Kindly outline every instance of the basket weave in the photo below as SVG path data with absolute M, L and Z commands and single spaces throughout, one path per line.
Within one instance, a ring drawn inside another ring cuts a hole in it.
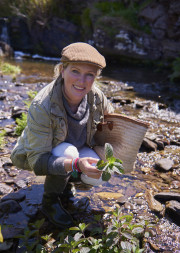
M 133 165 L 136 159 L 136 157 L 148 127 L 148 124 L 142 121 L 118 114 L 108 114 L 110 115 L 105 115 L 104 119 L 104 123 L 99 123 L 97 131 L 94 137 L 95 141 L 98 145 L 94 147 L 95 152 L 99 155 L 102 160 L 105 160 L 104 147 L 104 143 L 109 143 L 112 145 L 115 157 L 121 159 L 123 162 L 123 166 L 125 169 L 125 173 L 133 170 Z

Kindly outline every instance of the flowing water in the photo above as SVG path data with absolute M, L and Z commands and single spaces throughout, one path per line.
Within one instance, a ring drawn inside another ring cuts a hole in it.
M 121 177 L 114 177 L 102 187 L 90 187 L 77 183 L 75 185 L 77 195 L 73 205 L 80 212 L 89 210 L 93 213 L 99 213 L 110 210 L 113 206 L 117 204 L 117 199 L 123 196 L 128 200 L 125 207 L 125 212 L 133 211 L 139 217 L 146 214 L 146 218 L 152 221 L 156 220 L 156 215 L 150 211 L 145 201 L 145 192 L 152 189 L 156 192 L 165 191 L 179 192 L 180 188 L 180 170 L 179 166 L 180 152 L 179 146 L 180 140 L 180 88 L 179 84 L 170 84 L 166 78 L 167 72 L 157 72 L 151 67 L 119 65 L 114 64 L 108 67 L 103 71 L 103 75 L 99 80 L 99 84 L 105 94 L 109 97 L 115 108 L 116 112 L 123 113 L 130 116 L 135 116 L 151 124 L 148 133 L 158 135 L 161 140 L 166 138 L 168 145 L 163 149 L 154 151 L 140 150 L 137 157 L 134 171 Z M 1 77 L 0 82 L 1 95 L 5 94 L 6 100 L 0 100 L 1 113 L 1 117 L 0 121 L 1 127 L 12 128 L 15 126 L 15 122 L 11 115 L 12 108 L 18 106 L 21 108 L 25 107 L 24 100 L 28 99 L 27 92 L 31 90 L 38 90 L 48 83 L 53 80 L 53 69 L 57 62 L 53 61 L 35 60 L 30 59 L 26 60 L 20 58 L 9 62 L 20 66 L 22 70 L 21 74 L 14 80 L 7 76 Z M 180 235 L 180 228 L 172 222 L 162 218 L 162 212 L 159 216 L 161 219 L 157 225 L 159 233 L 149 241 L 149 246 L 147 246 L 147 252 L 154 252 L 156 247 L 169 253 L 171 248 L 174 252 L 178 252 L 179 248 L 178 240 Z M 174 162 L 175 169 L 166 173 L 156 170 L 154 164 L 157 159 L 171 157 Z M 33 199 L 37 200 L 37 205 L 41 204 L 37 198 L 37 187 L 32 185 L 29 189 L 27 195 L 29 199 L 27 205 L 22 206 L 30 212 L 28 205 L 34 205 Z M 2 155 L 9 154 L 17 138 L 10 136 L 5 148 L 1 153 Z M 22 171 L 17 171 L 13 168 L 11 169 L 16 175 L 16 183 L 26 178 L 26 184 L 28 184 L 28 174 Z M 30 174 L 29 178 L 32 177 L 34 182 L 42 183 L 44 179 L 38 179 Z M 120 98 L 119 102 L 114 102 L 113 98 Z M 42 195 L 42 187 L 40 187 L 39 194 Z M 9 171 L 8 163 L 4 168 Z M 13 223 L 18 227 L 16 218 Z M 3 181 L 3 175 L 0 180 Z M 88 202 L 91 198 L 91 204 Z

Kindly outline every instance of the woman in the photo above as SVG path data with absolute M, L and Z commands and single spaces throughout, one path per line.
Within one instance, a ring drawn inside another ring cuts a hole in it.
M 84 175 L 96 179 L 100 179 L 101 173 L 95 166 L 99 158 L 92 148 L 95 144 L 93 137 L 96 131 L 96 127 L 98 123 L 103 121 L 104 114 L 113 112 L 112 106 L 108 103 L 107 99 L 99 89 L 94 86 L 95 78 L 106 65 L 104 57 L 91 45 L 84 43 L 73 43 L 63 49 L 62 52 L 61 63 L 55 67 L 56 79 L 40 91 L 33 101 L 29 109 L 27 122 L 27 126 L 18 141 L 12 153 L 11 158 L 14 164 L 19 168 L 34 170 L 36 175 L 46 175 L 42 205 L 42 211 L 49 219 L 52 223 L 61 228 L 68 227 L 73 225 L 73 221 L 71 216 L 62 206 L 60 196 L 63 192 L 72 173 L 80 172 Z

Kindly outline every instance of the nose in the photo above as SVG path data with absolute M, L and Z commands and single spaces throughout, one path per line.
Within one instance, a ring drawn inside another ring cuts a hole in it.
M 83 74 L 80 75 L 78 80 L 79 84 L 84 84 L 86 80 L 86 76 Z

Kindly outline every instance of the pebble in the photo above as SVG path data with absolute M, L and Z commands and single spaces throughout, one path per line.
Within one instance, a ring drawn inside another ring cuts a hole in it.
M 170 200 L 172 201 L 166 202 L 166 208 L 165 213 L 172 218 L 172 220 L 176 222 L 176 224 L 180 226 L 180 202 L 174 200 Z
M 166 158 L 158 160 L 155 162 L 155 165 L 157 169 L 161 169 L 167 171 L 168 171 L 172 168 L 174 164 L 173 160 Z
M 8 194 L 12 192 L 13 192 L 13 188 L 3 183 L 0 183 L 0 195 L 3 195 Z

